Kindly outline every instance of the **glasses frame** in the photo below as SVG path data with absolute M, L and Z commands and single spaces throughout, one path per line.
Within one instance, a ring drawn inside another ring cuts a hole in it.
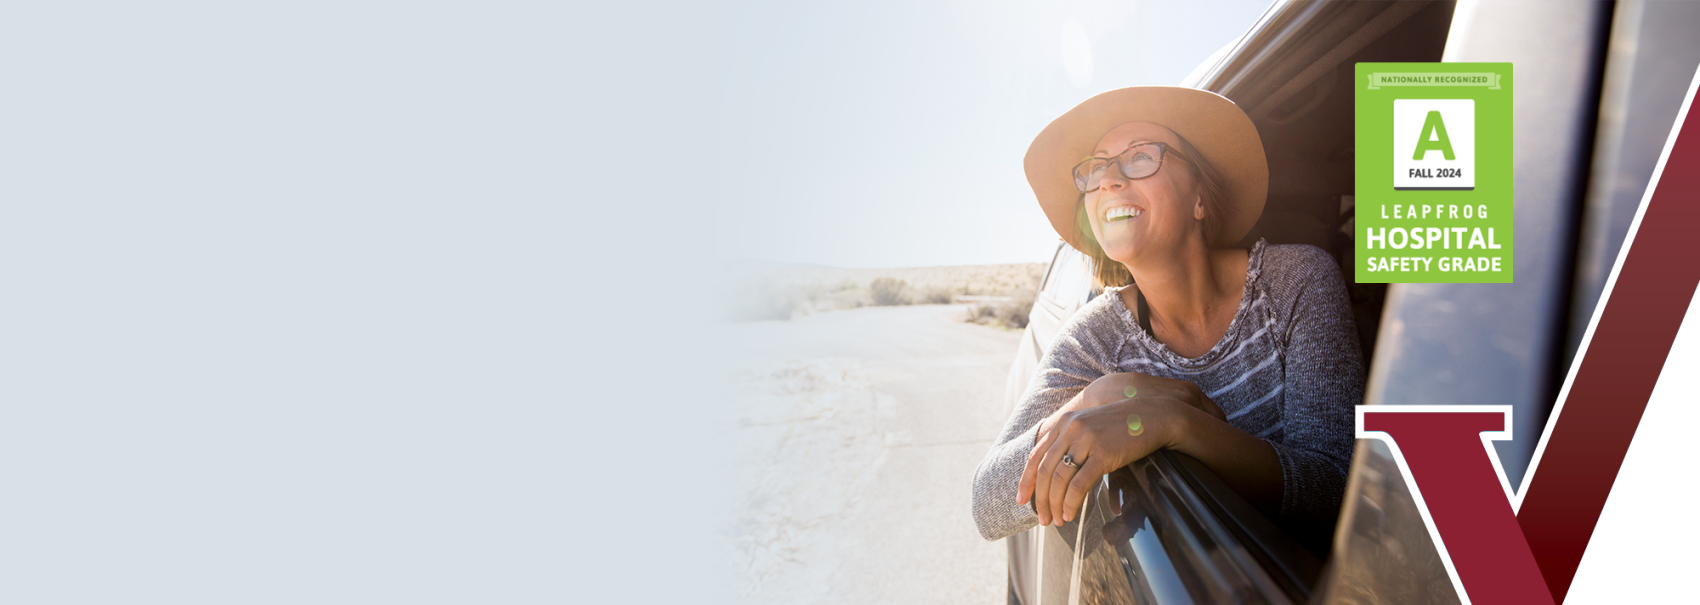
M 1088 177 L 1080 174 L 1082 168 L 1093 162 L 1103 160 L 1111 162 L 1118 167 L 1123 177 L 1130 180 L 1140 180 L 1151 177 L 1160 172 L 1167 154 L 1171 151 L 1169 143 L 1157 141 L 1144 141 L 1131 144 L 1127 149 L 1113 157 L 1107 158 L 1094 157 L 1084 160 L 1076 165 L 1071 171 L 1071 176 L 1077 189 L 1082 193 L 1088 193 L 1100 189 L 1102 185 L 1088 189 L 1084 186 Z M 1159 150 L 1157 157 L 1157 167 L 1148 174 L 1136 177 L 1128 173 L 1128 165 L 1132 158 L 1127 155 L 1136 148 L 1144 146 L 1156 146 Z

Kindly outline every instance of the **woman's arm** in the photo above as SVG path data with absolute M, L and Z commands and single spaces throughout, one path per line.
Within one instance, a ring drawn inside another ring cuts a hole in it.
M 1202 416 L 1197 422 L 1214 421 L 1228 428 L 1222 411 L 1192 383 L 1133 373 L 1110 373 L 1125 337 L 1116 318 L 1083 310 L 1084 321 L 1068 324 L 1041 364 L 1039 373 L 1004 429 L 997 443 L 977 472 L 974 493 L 974 512 L 983 537 L 994 540 L 1054 519 L 1047 504 L 1028 507 L 1033 485 L 1032 456 L 1042 434 L 1049 434 L 1056 423 L 1069 414 L 1121 402 L 1135 395 L 1144 401 L 1174 400 Z
M 1294 268 L 1285 281 L 1296 294 L 1291 297 L 1284 368 L 1286 378 L 1280 440 L 1269 440 L 1280 458 L 1286 490 L 1281 500 L 1279 521 L 1293 533 L 1324 535 L 1332 531 L 1344 493 L 1355 439 L 1354 409 L 1363 400 L 1365 375 L 1356 326 L 1343 280 L 1332 258 L 1317 248 L 1302 246 L 1284 250 Z
M 1209 468 L 1231 488 L 1269 518 L 1274 519 L 1280 512 L 1284 486 L 1282 467 L 1276 449 L 1268 442 L 1246 433 L 1221 420 L 1192 413 L 1184 426 L 1184 435 L 1173 448 L 1198 460 Z
M 1059 413 L 1054 423 L 1044 427 L 1025 467 L 1018 501 L 1032 500 L 1041 523 L 1060 524 L 1073 519 L 1088 491 L 1103 475 L 1165 446 L 1197 458 L 1256 507 L 1291 529 L 1306 532 L 1332 527 L 1344 489 L 1353 443 L 1352 408 L 1363 399 L 1363 368 L 1344 284 L 1330 257 L 1316 248 L 1289 250 L 1283 261 L 1292 265 L 1271 289 L 1280 291 L 1288 320 L 1283 413 L 1279 427 L 1280 440 L 1256 438 L 1224 422 L 1207 397 L 1188 382 L 1172 381 L 1192 388 L 1172 388 L 1109 405 Z M 1124 425 L 1124 417 L 1139 414 L 1146 434 L 1136 435 Z M 1099 381 L 1165 380 L 1137 374 L 1117 374 Z M 1065 453 L 1081 465 L 1078 469 L 1059 463 Z
M 1228 424 L 1215 404 L 1192 383 L 1133 373 L 1105 375 L 1086 390 L 1126 390 L 1135 396 L 1110 403 L 1073 410 L 1060 410 L 1041 427 L 1025 465 L 1016 500 L 1022 504 L 1032 500 L 1039 523 L 1058 525 L 1073 519 L 1088 491 L 1103 475 L 1166 447 L 1192 456 L 1212 469 L 1233 489 L 1271 517 L 1280 509 L 1283 476 L 1280 461 L 1271 445 Z M 1079 465 L 1078 469 L 1060 463 L 1064 454 Z
M 1096 379 L 1071 401 L 1040 422 L 1039 432 L 1043 434 L 1062 413 L 1076 410 L 1105 405 L 1136 397 L 1164 397 L 1176 399 L 1191 406 L 1212 417 L 1225 421 L 1225 415 L 1214 402 L 1193 383 L 1182 380 L 1168 379 L 1135 372 L 1107 374 Z
M 972 492 L 972 510 L 978 530 L 986 540 L 997 540 L 1035 526 L 1038 521 L 1032 508 L 1016 500 L 1016 489 L 1026 461 L 1035 443 L 1040 423 L 1067 405 L 1072 409 L 1083 406 L 1082 393 L 1093 381 L 1114 369 L 1113 361 L 1121 346 L 1119 318 L 1105 312 L 1104 299 L 1100 298 L 1082 308 L 1066 321 L 1042 358 L 1034 376 L 993 446 L 976 470 Z

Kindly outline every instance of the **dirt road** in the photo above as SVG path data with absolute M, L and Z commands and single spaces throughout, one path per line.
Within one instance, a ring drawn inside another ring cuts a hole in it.
M 1020 332 L 963 323 L 964 304 L 867 308 L 823 313 L 792 320 L 737 324 L 730 329 L 741 350 L 733 380 L 737 408 L 735 488 L 742 499 L 729 528 L 742 601 L 761 603 L 923 603 L 990 605 L 1005 599 L 1005 546 L 979 538 L 968 509 L 973 471 L 1004 422 L 1004 377 L 1015 355 Z

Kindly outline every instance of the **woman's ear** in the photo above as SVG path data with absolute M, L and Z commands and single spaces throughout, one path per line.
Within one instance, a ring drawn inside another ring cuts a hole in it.
M 1203 220 L 1205 217 L 1205 210 L 1202 201 L 1202 197 L 1200 193 L 1195 200 L 1194 215 L 1196 220 Z

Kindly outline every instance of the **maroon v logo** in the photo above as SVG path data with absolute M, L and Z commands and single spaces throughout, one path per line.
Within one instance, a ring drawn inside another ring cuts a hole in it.
M 1358 438 L 1383 438 L 1404 475 L 1415 484 L 1411 491 L 1455 587 L 1466 603 L 1555 603 L 1514 511 L 1508 481 L 1489 440 L 1511 439 L 1511 406 L 1436 406 L 1359 406 L 1357 412 Z
M 1359 406 L 1357 436 L 1387 440 L 1408 480 L 1461 598 L 1472 604 L 1563 602 L 1700 279 L 1700 262 L 1693 261 L 1692 235 L 1700 232 L 1700 116 L 1689 111 L 1696 90 L 1692 84 L 1672 135 L 1630 232 L 1588 331 L 1519 492 L 1514 497 L 1487 441 L 1509 438 L 1509 406 Z

